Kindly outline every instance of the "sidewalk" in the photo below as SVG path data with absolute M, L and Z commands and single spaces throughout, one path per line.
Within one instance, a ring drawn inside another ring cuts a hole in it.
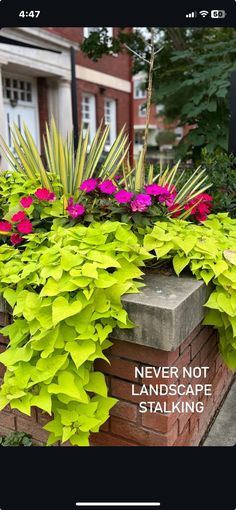
M 220 410 L 220 411 L 212 425 L 202 446 L 236 446 L 236 380 L 234 380 L 229 392 Z

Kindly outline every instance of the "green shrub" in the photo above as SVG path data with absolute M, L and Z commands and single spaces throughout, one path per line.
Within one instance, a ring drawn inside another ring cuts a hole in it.
M 10 446 L 17 447 L 28 447 L 33 446 L 32 436 L 24 432 L 13 432 L 4 437 L 0 437 L 0 446 L 5 447 L 12 447 Z

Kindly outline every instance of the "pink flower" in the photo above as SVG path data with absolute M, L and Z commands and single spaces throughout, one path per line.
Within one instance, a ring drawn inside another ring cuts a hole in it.
M 151 197 L 149 195 L 145 194 L 137 194 L 136 196 L 136 200 L 137 200 L 142 203 L 146 205 L 146 206 L 150 206 L 152 202 Z
M 165 190 L 162 194 L 160 194 L 159 198 L 159 202 L 164 204 L 165 205 L 169 207 L 169 206 L 173 205 L 174 201 L 176 195 L 172 193 L 166 189 Z
M 29 208 L 31 205 L 33 201 L 33 198 L 29 196 L 27 197 L 23 197 L 20 201 L 20 202 L 22 206 L 22 207 L 27 208 Z
M 33 229 L 33 226 L 31 222 L 27 219 L 26 219 L 17 224 L 17 229 L 20 233 L 27 234 L 31 233 Z
M 119 190 L 115 195 L 115 200 L 119 203 L 125 203 L 130 202 L 131 198 L 133 197 L 133 193 L 125 190 Z
M 117 181 L 119 181 L 122 177 L 122 175 L 115 175 L 114 179 Z
M 130 202 L 132 212 L 145 212 L 147 210 L 147 206 L 144 203 L 137 200 L 133 200 L 132 202 L 131 200 L 131 204 Z
M 50 192 L 48 196 L 47 201 L 55 201 L 56 200 L 56 196 L 55 193 L 51 192 Z
M 11 219 L 14 222 L 18 222 L 24 220 L 25 216 L 25 212 L 23 211 L 19 211 L 19 212 L 13 215 Z
M 97 185 L 97 179 L 91 178 L 82 182 L 80 186 L 80 190 L 85 191 L 87 193 L 94 191 Z
M 56 199 L 55 193 L 51 192 L 45 188 L 40 188 L 36 190 L 35 195 L 39 200 L 48 201 L 52 201 Z
M 145 186 L 145 190 L 147 194 L 155 196 L 157 196 L 168 190 L 164 187 L 160 186 L 156 184 L 153 184 Z
M 102 182 L 98 185 L 98 187 L 102 193 L 109 194 L 109 195 L 115 192 L 116 191 L 116 187 L 111 180 L 110 181 L 109 179 Z
M 78 203 L 74 203 L 73 198 L 71 197 L 68 204 L 67 211 L 70 217 L 71 216 L 72 218 L 76 218 L 79 216 L 83 215 L 85 212 L 85 207 L 82 205 Z
M 0 224 L 0 231 L 4 231 L 7 232 L 11 231 L 12 227 L 12 226 L 9 222 L 5 221 L 1 221 Z
M 11 243 L 14 245 L 21 244 L 19 243 L 23 242 L 24 238 L 22 237 L 18 234 L 13 234 L 10 238 Z

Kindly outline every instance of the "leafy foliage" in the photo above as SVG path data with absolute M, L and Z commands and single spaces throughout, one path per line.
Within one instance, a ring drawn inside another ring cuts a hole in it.
M 153 102 L 164 106 L 164 112 L 167 124 L 176 119 L 181 127 L 187 123 L 192 129 L 184 137 L 178 146 L 178 157 L 193 157 L 198 164 L 201 150 L 205 146 L 210 153 L 216 149 L 227 150 L 229 115 L 229 92 L 231 71 L 235 70 L 236 59 L 235 30 L 231 28 L 190 28 L 168 27 L 166 28 L 156 28 L 156 49 L 163 47 L 162 51 L 157 55 L 153 77 Z M 91 58 L 96 60 L 104 54 L 112 53 L 116 44 L 116 51 L 125 51 L 125 43 L 148 61 L 150 57 L 149 36 L 150 28 L 147 28 L 145 38 L 141 32 L 127 33 L 122 29 L 108 46 L 104 40 L 99 41 L 99 34 L 91 35 L 82 46 L 82 50 Z M 148 67 L 146 61 L 137 57 L 134 61 L 134 72 L 143 71 L 147 73 Z
M 209 310 L 203 323 L 217 328 L 219 332 L 220 348 L 226 363 L 232 369 L 236 368 L 236 252 L 235 248 L 236 238 L 236 220 L 230 218 L 225 212 L 217 215 L 210 215 L 205 223 L 200 226 L 178 220 L 158 223 L 144 238 L 144 246 L 146 250 L 155 252 L 157 259 L 168 260 L 173 260 L 173 266 L 177 276 L 188 266 L 196 279 L 202 279 L 207 285 L 211 280 L 216 287 L 205 305 Z
M 24 432 L 13 432 L 4 437 L 0 437 L 0 446 L 5 447 L 15 447 L 19 446 L 24 447 L 28 447 L 33 446 L 32 436 Z
M 209 153 L 205 150 L 202 151 L 202 167 L 205 168 L 207 174 L 212 184 L 211 191 L 213 198 L 213 207 L 212 212 L 216 213 L 221 212 L 229 212 L 231 217 L 236 217 L 236 158 L 233 154 L 229 155 L 221 151 L 213 153 Z
M 23 252 L 16 248 L 5 245 L 0 246 L 0 291 L 13 309 L 14 323 L 2 329 L 3 334 L 8 335 L 11 340 L 8 349 L 0 355 L 0 360 L 7 368 L 0 394 L 0 410 L 10 403 L 11 407 L 30 415 L 31 406 L 36 406 L 50 414 L 54 417 L 44 428 L 50 432 L 48 445 L 60 440 L 64 442 L 68 440 L 74 445 L 87 445 L 90 431 L 96 432 L 108 417 L 110 409 L 117 401 L 107 396 L 107 389 L 104 376 L 93 368 L 94 361 L 98 358 L 107 359 L 103 352 L 111 345 L 108 336 L 116 325 L 121 328 L 128 328 L 133 326 L 121 304 L 121 297 L 124 293 L 137 292 L 141 284 L 134 280 L 143 274 L 139 267 L 144 265 L 144 261 L 151 257 L 138 242 L 137 238 L 130 230 L 130 226 L 116 222 L 94 223 L 87 227 L 79 225 L 71 228 L 62 228 L 59 219 L 54 221 L 54 230 L 48 233 L 31 234 Z

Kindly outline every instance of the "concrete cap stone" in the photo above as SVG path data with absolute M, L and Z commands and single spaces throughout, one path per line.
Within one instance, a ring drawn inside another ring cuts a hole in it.
M 203 306 L 206 302 L 212 290 L 211 286 L 206 286 L 203 281 L 197 281 L 194 277 L 182 276 L 178 278 L 177 276 L 168 276 L 157 274 L 146 274 L 143 279 L 145 286 L 139 294 L 128 294 L 123 296 L 122 300 L 124 307 L 128 313 L 129 317 L 137 326 L 135 329 L 124 329 L 116 328 L 112 334 L 112 338 L 123 340 L 167 351 L 174 351 L 191 333 L 201 322 L 204 317 L 206 311 Z

